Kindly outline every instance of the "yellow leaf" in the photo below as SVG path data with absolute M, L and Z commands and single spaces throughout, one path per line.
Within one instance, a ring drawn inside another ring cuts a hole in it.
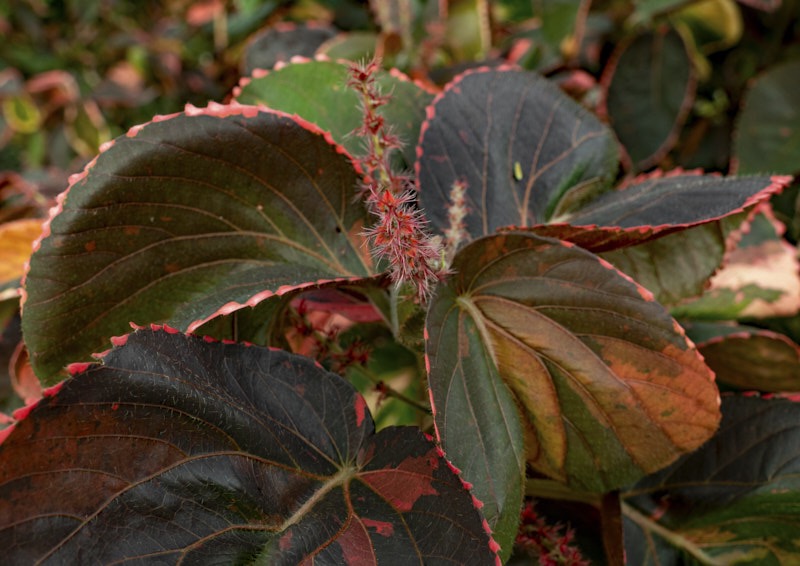
M 39 219 L 24 219 L 0 224 L 0 286 L 20 278 L 23 274 L 24 266 L 32 252 L 32 245 L 36 238 L 40 235 L 43 221 Z

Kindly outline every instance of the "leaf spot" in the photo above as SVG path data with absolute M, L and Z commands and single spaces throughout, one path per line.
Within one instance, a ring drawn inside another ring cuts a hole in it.
M 357 395 L 355 399 L 355 404 L 354 406 L 356 414 L 356 422 L 357 426 L 361 426 L 363 422 L 365 417 L 366 403 L 364 399 L 361 395 Z
M 376 529 L 377 534 L 386 537 L 391 537 L 394 533 L 394 527 L 391 523 L 382 521 L 373 520 L 364 518 L 362 521 L 364 525 L 368 528 L 372 528 Z

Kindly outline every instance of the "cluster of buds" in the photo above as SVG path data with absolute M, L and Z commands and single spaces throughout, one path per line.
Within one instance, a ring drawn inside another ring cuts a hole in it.
M 539 566 L 589 566 L 589 561 L 583 558 L 578 548 L 572 545 L 574 540 L 574 531 L 559 524 L 550 525 L 537 513 L 533 501 L 527 501 L 521 515 L 521 522 L 515 542 L 518 548 L 525 551 L 533 556 L 538 556 Z
M 363 114 L 363 123 L 354 133 L 366 141 L 365 155 L 359 159 L 365 176 L 361 192 L 369 210 L 376 218 L 376 223 L 365 231 L 375 259 L 387 261 L 391 279 L 397 285 L 411 282 L 420 301 L 428 299 L 432 285 L 439 277 L 442 265 L 440 243 L 428 234 L 424 217 L 415 206 L 416 191 L 413 176 L 396 172 L 391 163 L 393 153 L 402 147 L 401 141 L 386 123 L 379 110 L 389 101 L 390 97 L 382 93 L 376 78 L 380 65 L 379 60 L 374 59 L 364 64 L 352 64 L 349 69 L 350 75 L 348 85 L 360 95 Z

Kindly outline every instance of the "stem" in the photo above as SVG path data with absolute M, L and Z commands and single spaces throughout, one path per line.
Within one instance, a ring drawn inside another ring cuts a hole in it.
M 433 414 L 430 408 L 418 401 L 396 390 L 389 386 L 380 378 L 364 366 L 358 366 L 355 370 L 360 372 L 376 385 L 381 385 L 381 390 L 389 397 L 395 398 L 408 404 L 418 410 L 428 415 Z
M 553 480 L 543 479 L 528 479 L 526 482 L 526 494 L 536 498 L 553 499 L 583 503 L 592 505 L 601 509 L 602 503 L 602 494 L 575 491 L 560 483 Z
M 395 283 L 391 285 L 390 290 L 390 325 L 392 334 L 395 340 L 399 340 L 400 330 L 398 308 L 398 303 L 400 295 L 400 285 Z
M 613 491 L 603 495 L 602 499 L 600 512 L 601 516 L 601 534 L 606 557 L 607 564 L 621 566 L 625 564 L 625 553 L 623 535 L 623 521 L 621 511 L 621 505 L 619 491 Z
M 654 533 L 664 539 L 672 545 L 683 550 L 700 562 L 712 566 L 721 566 L 725 563 L 716 560 L 714 557 L 710 556 L 701 548 L 696 544 L 679 533 L 669 530 L 643 514 L 628 504 L 623 501 L 621 507 L 624 515 L 630 519 L 646 532 Z
M 355 466 L 345 464 L 334 476 L 329 479 L 299 508 L 279 527 L 278 532 L 283 532 L 306 516 L 318 502 L 322 500 L 330 491 L 341 486 L 350 480 L 358 470 Z

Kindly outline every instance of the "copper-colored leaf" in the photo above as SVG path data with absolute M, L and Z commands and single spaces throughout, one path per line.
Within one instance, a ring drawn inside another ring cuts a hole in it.
M 458 457 L 478 414 L 491 411 L 496 422 L 508 423 L 521 416 L 528 430 L 527 460 L 540 472 L 581 489 L 609 491 L 665 466 L 684 453 L 696 449 L 713 434 L 719 419 L 719 400 L 712 374 L 681 329 L 651 294 L 600 258 L 571 244 L 516 231 L 479 239 L 460 250 L 453 263 L 454 276 L 436 294 L 428 319 L 431 392 L 438 430 L 447 453 L 457 466 L 473 466 Z M 464 384 L 459 372 L 469 364 L 472 380 L 487 384 L 496 372 L 515 399 L 521 414 L 498 418 L 495 400 L 478 394 L 479 388 Z M 465 474 L 482 496 L 487 486 L 487 476 Z M 482 456 L 498 449 L 488 437 Z M 467 395 L 453 396 L 467 386 Z

